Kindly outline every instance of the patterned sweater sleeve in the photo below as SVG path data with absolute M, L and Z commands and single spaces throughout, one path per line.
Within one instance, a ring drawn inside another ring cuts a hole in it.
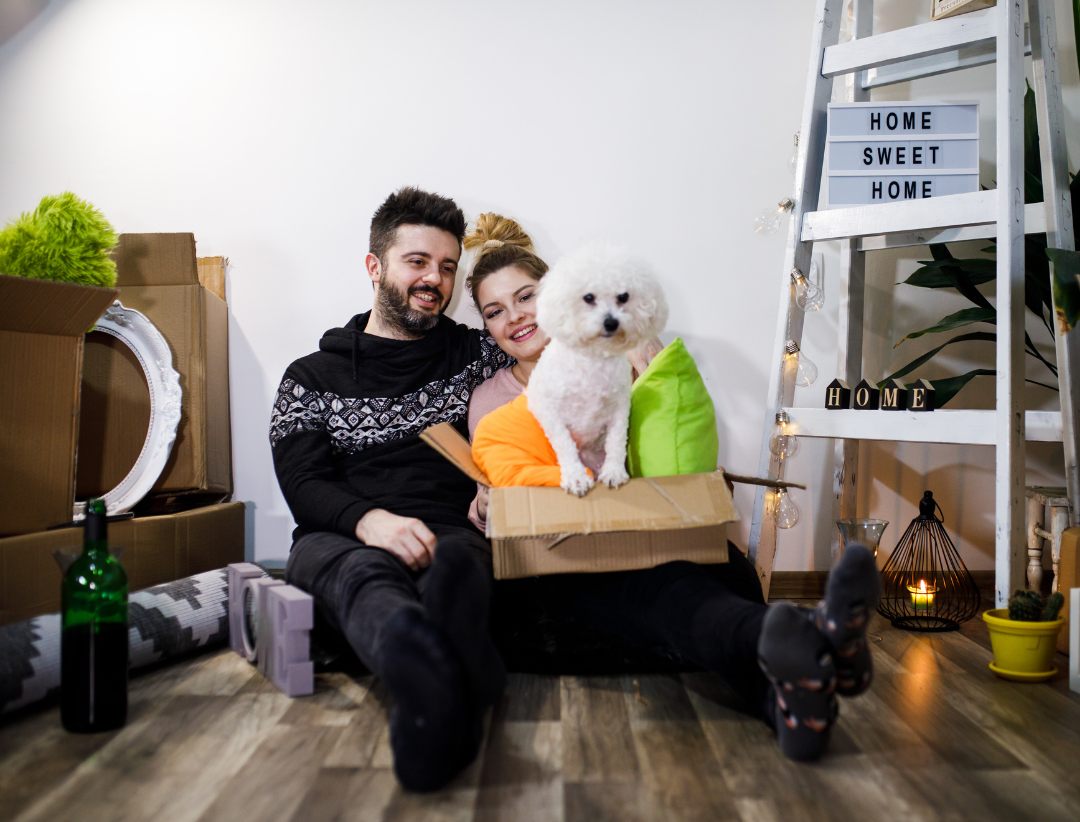
M 362 516 L 375 505 L 362 497 L 339 476 L 333 462 L 331 438 L 326 427 L 329 408 L 318 393 L 305 388 L 290 368 L 279 386 L 271 419 L 270 434 L 275 471 L 283 494 L 298 524 L 306 531 L 327 531 L 354 537 L 356 525 Z

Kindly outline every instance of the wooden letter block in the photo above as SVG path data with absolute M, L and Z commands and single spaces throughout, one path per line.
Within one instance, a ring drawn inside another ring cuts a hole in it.
M 851 404 L 851 389 L 845 382 L 837 378 L 832 381 L 826 388 L 826 392 L 825 409 L 848 409 Z
M 906 410 L 907 406 L 907 393 L 905 387 L 895 380 L 888 380 L 881 389 L 880 394 L 880 410 L 897 411 Z
M 854 390 L 853 397 L 853 408 L 857 410 L 877 410 L 879 406 L 879 390 L 874 386 L 863 379 L 858 384 Z
M 935 410 L 935 391 L 929 380 L 921 379 L 907 386 L 907 410 L 923 412 Z

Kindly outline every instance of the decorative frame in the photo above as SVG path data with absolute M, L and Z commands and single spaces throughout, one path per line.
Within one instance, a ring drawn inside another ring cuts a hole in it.
M 120 340 L 134 353 L 140 364 L 148 384 L 151 403 L 150 421 L 142 449 L 133 467 L 117 486 L 104 495 L 107 515 L 127 512 L 146 495 L 160 476 L 171 453 L 181 415 L 182 392 L 178 373 L 172 366 L 172 351 L 164 337 L 148 318 L 137 310 L 126 308 L 118 299 L 105 311 L 92 330 L 100 331 Z M 75 502 L 73 519 L 80 522 L 85 516 L 86 502 Z

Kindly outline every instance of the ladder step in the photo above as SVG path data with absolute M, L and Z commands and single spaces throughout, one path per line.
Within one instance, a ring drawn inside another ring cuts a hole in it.
M 939 410 L 931 412 L 843 410 L 792 407 L 786 409 L 791 422 L 791 432 L 797 436 L 865 440 L 991 445 L 996 443 L 996 410 Z M 1028 411 L 1025 418 L 1026 441 L 1058 442 L 1062 440 L 1061 413 L 1056 411 Z
M 860 251 L 868 251 L 911 246 L 927 245 L 933 243 L 948 243 L 996 237 L 997 227 L 996 223 L 940 229 L 930 229 L 922 231 L 862 237 L 857 245 Z M 1025 205 L 1025 234 L 1046 233 L 1046 215 L 1043 203 L 1033 203 Z
M 914 59 L 875 68 L 860 74 L 860 83 L 863 89 L 876 88 L 996 62 L 996 42 L 989 42 L 981 45 L 973 46 Z M 1025 55 L 1031 55 L 1029 28 L 1025 23 Z
M 808 242 L 901 233 L 924 232 L 939 229 L 983 225 L 995 226 L 997 218 L 997 189 L 963 194 L 824 210 L 803 213 L 801 241 Z M 997 231 L 992 231 L 987 236 L 994 236 Z M 1045 231 L 1044 221 L 1040 230 Z M 1033 228 L 1027 233 L 1036 233 Z
M 995 8 L 981 11 L 859 39 L 825 48 L 821 73 L 826 78 L 912 60 L 961 49 L 983 46 L 995 42 L 997 23 Z

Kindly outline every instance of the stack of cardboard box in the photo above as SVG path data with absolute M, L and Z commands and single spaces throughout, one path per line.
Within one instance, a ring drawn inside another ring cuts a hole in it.
M 150 412 L 148 388 L 137 359 L 120 342 L 99 332 L 86 333 L 114 298 L 146 315 L 168 341 L 183 392 L 182 414 L 170 459 L 150 494 L 184 499 L 184 512 L 117 522 L 110 526 L 110 543 L 124 549 L 123 560 L 132 591 L 244 560 L 244 505 L 226 502 L 232 491 L 228 391 L 228 322 L 222 257 L 197 260 L 192 234 L 122 235 L 114 255 L 118 271 L 117 290 L 0 276 L 0 625 L 59 609 L 60 573 L 50 551 L 82 544 L 82 529 L 60 527 L 71 520 L 73 499 L 105 494 L 132 468 L 144 444 Z

